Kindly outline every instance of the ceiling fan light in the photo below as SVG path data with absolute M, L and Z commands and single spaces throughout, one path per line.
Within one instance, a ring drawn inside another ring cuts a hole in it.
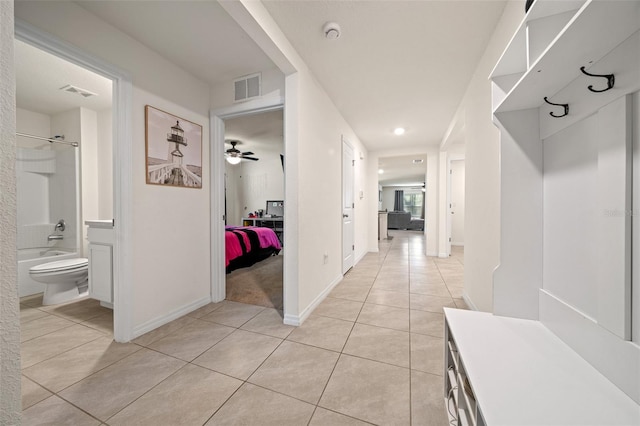
M 229 164 L 236 165 L 240 163 L 241 162 L 241 158 L 236 156 L 227 156 L 226 159 Z

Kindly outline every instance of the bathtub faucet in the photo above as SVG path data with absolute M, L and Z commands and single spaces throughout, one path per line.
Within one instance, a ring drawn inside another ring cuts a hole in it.
M 49 234 L 48 239 L 49 242 L 53 240 L 63 240 L 64 237 L 61 235 L 50 235 Z
M 65 223 L 64 219 L 60 219 L 56 225 L 55 226 L 55 230 L 65 231 L 66 227 L 66 223 Z

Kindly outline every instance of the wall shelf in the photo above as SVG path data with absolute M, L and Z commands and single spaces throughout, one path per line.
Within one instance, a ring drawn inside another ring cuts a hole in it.
M 452 314 L 447 326 L 458 353 L 459 385 L 466 371 L 474 396 L 471 400 L 460 395 L 460 406 L 473 406 L 474 401 L 487 424 L 640 424 L 640 332 L 640 312 L 630 296 L 639 293 L 640 258 L 630 253 L 640 237 L 640 227 L 630 226 L 637 197 L 633 189 L 640 187 L 640 167 L 633 167 L 640 155 L 640 1 L 592 0 L 571 2 L 536 0 L 491 74 L 493 120 L 500 133 L 500 262 L 493 275 L 493 313 L 501 317 L 454 319 L 467 314 Z M 595 75 L 615 75 L 615 86 L 598 94 L 588 90 L 590 84 L 602 90 L 609 83 L 584 74 L 580 67 Z M 531 368 L 553 385 L 553 390 L 523 370 Z M 481 353 L 497 365 L 474 359 Z M 476 333 L 475 337 L 455 324 L 459 322 Z M 580 366 L 574 371 L 569 360 L 579 360 Z M 569 105 L 568 115 L 563 115 L 564 104 Z M 585 374 L 585 382 L 572 380 Z M 545 97 L 557 105 L 547 105 Z
M 594 63 L 625 40 L 640 28 L 640 3 L 633 1 L 616 2 L 616 7 L 612 7 L 608 2 L 588 0 L 577 12 L 551 42 L 536 61 L 530 67 L 510 65 L 514 62 L 512 49 L 522 50 L 521 56 L 527 56 L 527 46 L 518 41 L 518 46 L 509 45 L 490 77 L 503 93 L 503 96 L 494 96 L 494 113 L 540 107 L 544 102 L 542 97 L 547 96 L 554 100 L 552 96 L 580 75 L 580 67 Z M 512 87 L 504 83 L 505 76 L 523 74 L 516 82 L 511 81 Z M 548 7 L 549 2 L 539 2 L 533 4 L 538 6 L 537 10 Z M 531 19 L 525 19 L 521 27 L 530 23 Z M 566 2 L 575 6 L 578 2 Z M 608 28 L 605 33 L 601 28 Z M 560 11 L 553 8 L 554 13 Z M 530 13 L 534 12 L 533 6 Z

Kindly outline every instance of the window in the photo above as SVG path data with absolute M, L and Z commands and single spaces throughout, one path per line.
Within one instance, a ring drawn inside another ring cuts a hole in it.
M 422 191 L 418 191 L 414 192 L 405 190 L 403 198 L 404 198 L 404 211 L 411 213 L 412 218 L 422 218 L 423 205 L 424 199 L 424 194 Z

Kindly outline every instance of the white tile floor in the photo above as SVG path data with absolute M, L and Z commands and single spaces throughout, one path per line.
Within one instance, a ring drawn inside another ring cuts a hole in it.
M 461 298 L 463 283 L 463 251 L 457 248 L 449 259 L 425 258 L 425 240 L 421 232 L 395 231 L 392 239 L 379 242 L 380 253 L 369 253 L 339 284 L 300 328 L 283 325 L 281 311 L 227 301 L 206 306 L 125 345 L 112 342 L 112 313 L 91 300 L 55 307 L 42 307 L 38 296 L 21 300 L 23 383 L 23 424 L 124 425 L 206 425 L 227 424 L 286 425 L 392 424 L 448 425 L 442 394 L 443 306 L 467 308 Z

